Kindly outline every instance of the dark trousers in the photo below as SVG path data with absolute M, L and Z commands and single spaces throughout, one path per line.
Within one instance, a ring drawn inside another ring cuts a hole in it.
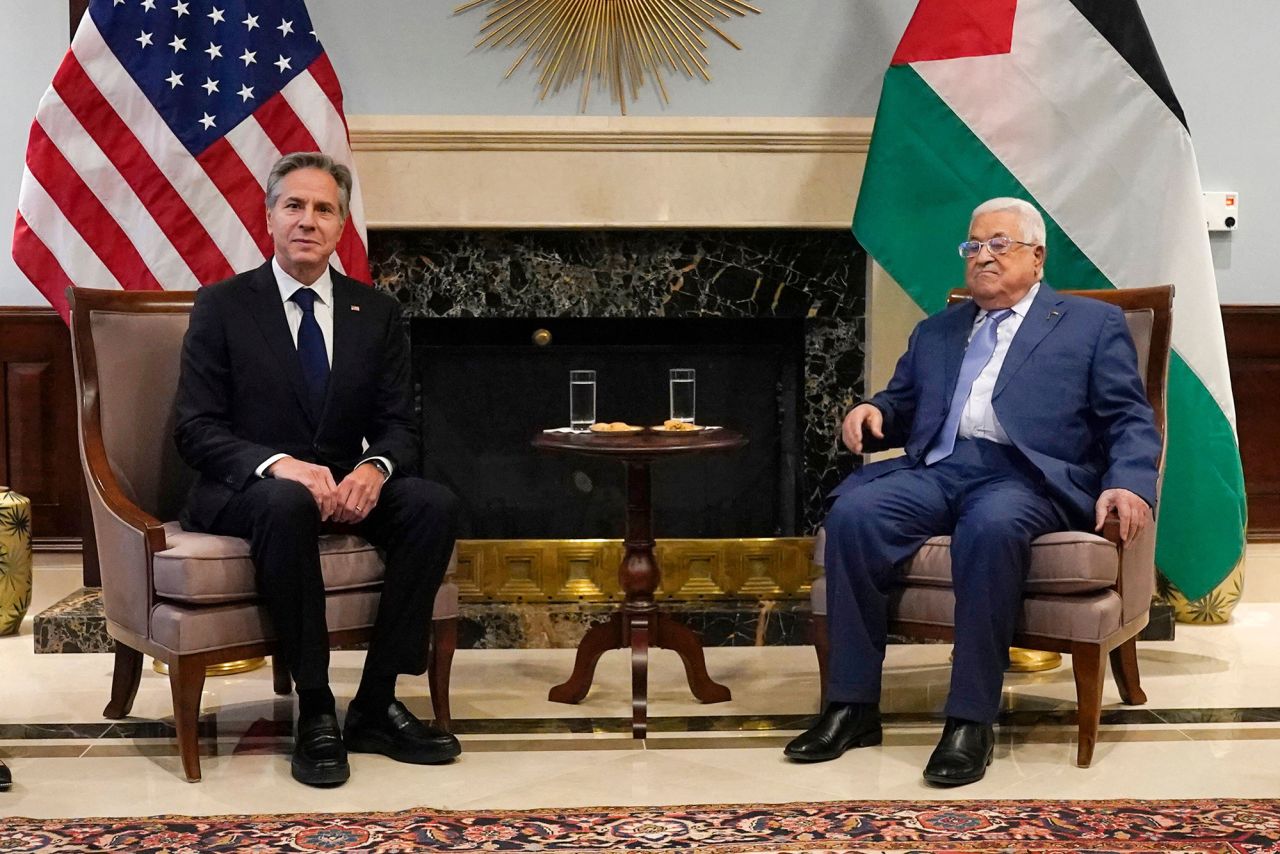
M 279 650 L 299 690 L 328 686 L 329 641 L 318 542 L 324 528 L 316 502 L 305 487 L 293 481 L 269 478 L 255 482 L 230 500 L 208 532 L 249 539 L 259 590 L 275 630 Z M 457 499 L 445 486 L 419 478 L 398 475 L 385 482 L 377 505 L 353 530 L 383 552 L 385 564 L 384 584 L 364 668 L 384 674 L 422 674 L 426 668 L 426 654 L 435 596 L 447 567 L 456 537 Z
M 1002 683 L 1030 559 L 1030 542 L 1040 535 L 1067 527 L 1065 519 L 1045 493 L 1039 474 L 1016 449 L 983 440 L 960 440 L 951 456 L 933 465 L 899 469 L 858 486 L 836 499 L 825 521 L 828 611 L 831 651 L 827 696 L 835 701 L 879 703 L 886 642 L 889 600 L 898 581 L 897 567 L 932 536 L 951 534 L 955 643 L 947 716 L 992 723 L 998 715 Z

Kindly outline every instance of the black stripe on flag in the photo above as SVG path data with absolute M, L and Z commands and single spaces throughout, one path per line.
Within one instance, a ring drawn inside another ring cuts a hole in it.
M 1141 11 L 1136 0 L 1070 0 L 1078 10 L 1131 66 L 1186 128 L 1187 123 L 1182 109 L 1174 93 Z

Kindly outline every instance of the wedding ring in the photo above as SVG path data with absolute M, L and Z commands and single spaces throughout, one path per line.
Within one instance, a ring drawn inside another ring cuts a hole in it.
M 355 509 L 359 511 L 363 509 L 362 506 L 356 504 Z

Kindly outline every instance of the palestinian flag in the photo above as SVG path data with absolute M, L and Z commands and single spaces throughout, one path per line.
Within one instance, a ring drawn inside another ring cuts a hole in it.
M 921 0 L 887 72 L 853 226 L 857 239 L 928 314 L 940 310 L 960 275 L 952 243 L 962 238 L 972 209 L 990 197 L 1015 196 L 1034 202 L 1045 215 L 1048 231 L 1047 281 L 1060 288 L 1126 288 L 1171 283 L 1176 286 L 1173 349 L 1169 373 L 1167 451 L 1158 527 L 1157 566 L 1189 600 L 1206 595 L 1231 572 L 1243 555 L 1245 520 L 1244 488 L 1223 333 L 1196 161 L 1184 118 L 1135 0 Z

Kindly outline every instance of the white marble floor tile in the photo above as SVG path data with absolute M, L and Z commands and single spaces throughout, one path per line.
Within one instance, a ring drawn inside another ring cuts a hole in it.
M 292 700 L 272 694 L 270 669 L 206 681 L 203 720 L 216 726 L 217 739 L 204 741 L 203 783 L 186 784 L 171 739 L 109 737 L 100 713 L 110 691 L 110 655 L 33 655 L 29 620 L 18 637 L 0 638 L 0 752 L 16 774 L 14 790 L 0 795 L 0 815 L 61 816 L 483 808 L 803 801 L 837 799 L 1280 797 L 1280 603 L 1250 601 L 1227 626 L 1178 626 L 1176 642 L 1140 644 L 1139 661 L 1148 701 L 1146 723 L 1104 725 L 1091 768 L 1075 768 L 1074 686 L 1068 658 L 1060 670 L 1007 678 L 1006 708 L 1032 713 L 999 730 L 995 764 L 981 783 L 950 790 L 929 788 L 919 776 L 938 735 L 949 675 L 947 645 L 892 646 L 888 651 L 883 708 L 889 717 L 884 746 L 853 751 L 835 762 L 813 765 L 790 764 L 780 753 L 800 719 L 817 708 L 816 666 L 811 647 L 715 648 L 706 651 L 710 673 L 734 691 L 733 701 L 707 706 L 691 698 L 677 656 L 656 650 L 650 664 L 652 738 L 629 739 L 630 672 L 622 652 L 603 657 L 589 698 L 577 707 L 548 702 L 547 690 L 572 670 L 573 650 L 460 650 L 455 660 L 451 697 L 455 719 L 463 723 L 463 758 L 445 767 L 404 766 L 378 756 L 354 756 L 352 782 L 335 790 L 308 789 L 290 780 L 287 757 Z M 172 719 L 168 681 L 147 667 L 129 724 Z M 51 602 L 78 582 L 73 568 L 53 564 L 39 568 L 36 588 Z M 342 705 L 360 678 L 361 652 L 334 654 L 332 676 Z M 425 680 L 403 680 L 400 693 L 417 713 L 430 715 Z M 1114 684 L 1107 683 L 1104 710 L 1122 710 Z M 80 725 L 79 737 L 56 737 L 58 724 Z

